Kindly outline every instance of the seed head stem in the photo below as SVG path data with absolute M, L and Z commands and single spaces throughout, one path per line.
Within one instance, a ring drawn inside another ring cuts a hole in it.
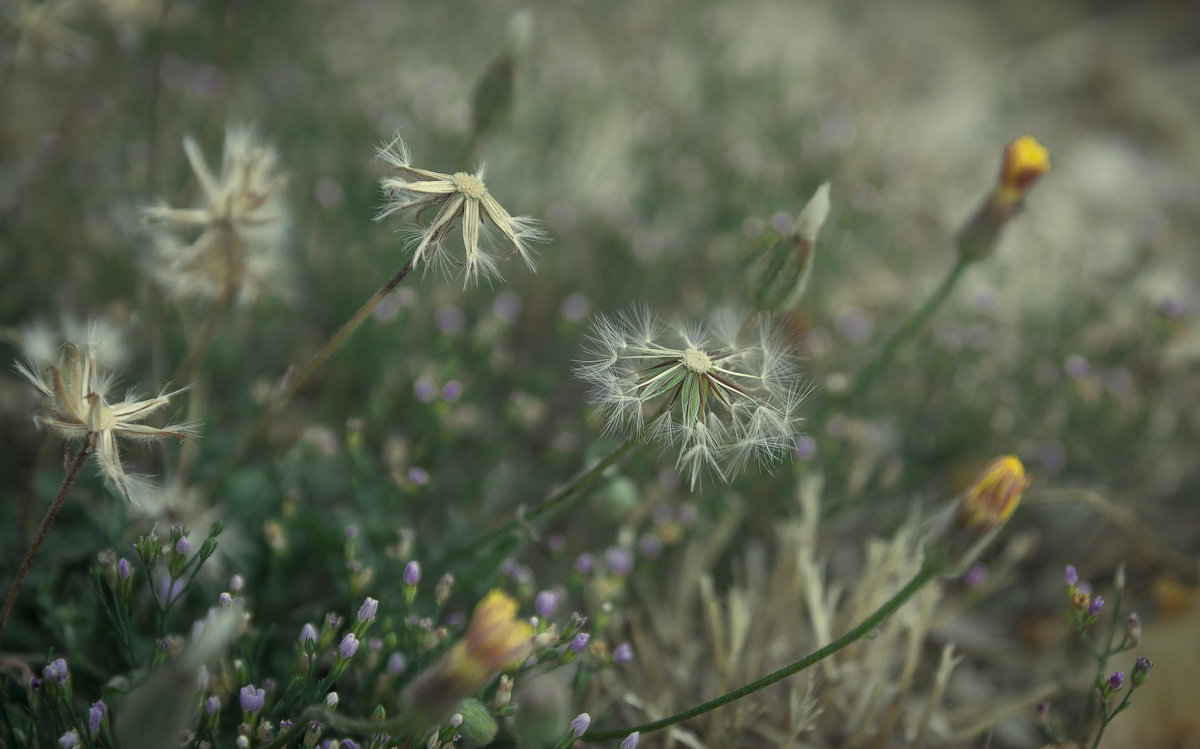
M 97 433 L 91 432 L 86 437 L 80 450 L 69 467 L 55 499 L 47 512 L 13 582 L 0 616 L 0 634 L 1 636 L 24 579 L 32 564 L 49 529 L 59 513 L 67 495 L 95 446 Z

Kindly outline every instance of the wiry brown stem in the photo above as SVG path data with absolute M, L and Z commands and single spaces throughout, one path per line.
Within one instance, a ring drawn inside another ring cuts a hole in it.
M 83 445 L 68 469 L 56 497 L 44 518 L 16 576 L 0 615 L 0 637 L 24 580 L 50 527 L 61 510 L 64 500 L 95 445 L 97 433 L 91 432 L 86 437 Z

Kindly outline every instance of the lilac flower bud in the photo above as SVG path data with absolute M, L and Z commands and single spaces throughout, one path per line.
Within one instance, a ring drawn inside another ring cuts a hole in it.
M 1072 565 L 1067 565 L 1065 576 L 1067 585 L 1073 587 L 1077 587 L 1079 579 L 1076 568 Z
M 570 724 L 570 728 L 575 737 L 581 737 L 587 731 L 590 726 L 591 719 L 589 714 L 585 712 L 578 715 Z
M 190 542 L 187 536 L 181 536 L 176 543 L 175 550 L 176 554 L 184 558 L 188 553 L 190 549 Z
M 291 730 L 294 726 L 294 722 L 291 720 L 286 718 L 281 720 L 279 724 L 279 728 L 281 732 L 286 732 Z
M 628 575 L 633 570 L 633 559 L 631 554 L 625 549 L 618 547 L 611 547 L 605 551 L 605 562 L 612 574 L 623 577 Z
M 127 580 L 132 573 L 130 564 L 127 558 L 121 557 L 117 563 L 117 568 L 118 574 L 121 580 Z
M 415 466 L 408 469 L 407 476 L 411 483 L 417 486 L 422 486 L 428 483 L 429 475 L 427 471 L 420 467 Z
M 1131 674 L 1131 679 L 1134 686 L 1140 686 L 1147 680 L 1149 673 L 1153 666 L 1153 662 L 1148 657 L 1139 657 L 1136 661 Z
M 230 590 L 235 593 L 239 592 L 245 587 L 245 580 L 243 576 L 239 574 L 234 574 L 229 581 Z
M 588 552 L 582 552 L 576 559 L 574 565 L 575 570 L 580 573 L 586 575 L 591 573 L 594 567 L 595 559 L 594 555 Z
M 639 743 L 640 733 L 635 731 L 624 738 L 619 745 L 619 749 L 635 749 Z
M 457 728 L 461 726 L 463 722 L 463 715 L 460 713 L 455 713 L 449 718 L 448 724 L 453 728 Z
M 65 683 L 69 677 L 69 672 L 67 664 L 64 659 L 60 658 L 54 660 L 43 669 L 43 679 L 48 682 L 53 682 L 60 685 Z
M 314 625 L 310 623 L 305 623 L 302 627 L 299 637 L 301 649 L 305 648 L 306 644 L 310 642 L 316 643 L 318 639 L 318 634 Z
M 1089 605 L 1087 609 L 1087 615 L 1090 617 L 1096 617 L 1100 612 L 1104 605 L 1104 599 L 1100 596 L 1096 596 Z
M 357 614 L 357 618 L 360 623 L 367 623 L 371 622 L 375 619 L 378 607 L 378 601 L 370 597 L 366 597 Z
M 30 690 L 37 690 L 42 686 L 43 680 L 35 674 L 30 674 L 27 680 L 27 685 Z
M 338 693 L 335 690 L 326 695 L 324 702 L 326 706 L 331 709 L 336 708 L 340 700 Z
M 453 379 L 446 383 L 443 389 L 442 396 L 445 401 L 451 403 L 456 401 L 460 396 L 464 386 L 457 380 Z
M 360 745 L 352 739 L 348 738 L 343 738 L 340 742 L 341 749 L 360 749 Z
M 414 586 L 419 583 L 421 575 L 421 566 L 415 559 L 408 562 L 403 571 L 403 580 L 405 585 Z
M 220 605 L 225 606 L 230 606 L 233 601 L 232 595 L 228 592 L 222 592 L 219 596 L 218 600 Z
M 617 647 L 613 653 L 613 661 L 618 664 L 622 664 L 633 660 L 634 656 L 633 650 L 630 643 L 624 642 Z
M 534 608 L 538 615 L 543 618 L 547 618 L 552 615 L 557 606 L 559 597 L 558 594 L 552 591 L 547 590 L 541 592 L 535 597 Z
M 206 699 L 204 705 L 206 712 L 210 715 L 215 715 L 220 710 L 221 704 L 220 698 L 214 695 Z
M 571 641 L 569 647 L 572 652 L 579 653 L 583 652 L 589 642 L 590 634 L 581 632 L 574 637 Z
M 454 576 L 449 573 L 445 573 L 440 579 L 435 588 L 435 601 L 440 605 L 444 603 L 448 599 L 454 584 Z
M 98 700 L 90 706 L 88 713 L 88 728 L 90 733 L 94 735 L 100 730 L 101 724 L 104 717 L 107 713 L 107 707 L 103 700 Z
M 261 689 L 256 689 L 251 683 L 241 688 L 239 697 L 241 709 L 245 712 L 250 713 L 257 713 L 262 709 L 265 703 L 265 690 Z
M 359 534 L 359 529 L 354 525 L 347 525 L 344 529 L 344 535 L 347 540 L 353 540 L 357 538 Z
M 1114 671 L 1107 681 L 1107 687 L 1110 694 L 1119 691 L 1123 687 L 1125 675 L 1120 671 Z
M 173 602 L 180 597 L 183 592 L 186 582 L 183 578 L 172 581 L 168 578 L 163 577 L 158 584 L 158 596 L 161 603 L 165 605 Z
M 391 675 L 397 675 L 403 672 L 406 668 L 407 664 L 405 656 L 398 652 L 393 652 L 388 659 L 386 667 L 387 673 Z
M 339 646 L 339 657 L 343 659 L 351 659 L 357 651 L 359 646 L 359 641 L 352 633 L 348 633 L 343 639 Z
M 81 746 L 80 738 L 76 730 L 73 729 L 60 736 L 57 742 L 61 749 L 76 749 Z

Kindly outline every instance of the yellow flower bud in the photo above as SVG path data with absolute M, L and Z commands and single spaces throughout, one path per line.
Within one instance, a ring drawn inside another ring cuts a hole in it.
M 1031 135 L 1025 135 L 1008 144 L 1002 162 L 996 196 L 1002 201 L 1012 203 L 1019 201 L 1036 180 L 1050 168 L 1048 150 Z
M 968 526 L 996 526 L 1006 521 L 1016 508 L 1024 491 L 1029 485 L 1022 462 L 1014 454 L 994 459 L 979 475 L 960 501 L 958 515 L 959 523 Z

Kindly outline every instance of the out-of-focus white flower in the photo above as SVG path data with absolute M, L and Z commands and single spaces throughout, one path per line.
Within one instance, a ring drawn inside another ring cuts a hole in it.
M 237 297 L 242 303 L 251 303 L 262 293 L 285 294 L 287 274 L 282 251 L 288 223 L 282 193 L 286 181 L 279 171 L 275 150 L 261 144 L 246 128 L 231 128 L 227 132 L 219 177 L 209 169 L 194 138 L 185 137 L 183 147 L 203 194 L 202 206 L 186 209 L 159 204 L 146 209 L 143 216 L 151 228 L 155 249 L 150 261 L 150 271 L 171 297 L 217 299 Z
M 646 435 L 680 451 L 676 465 L 688 475 L 693 490 L 705 465 L 726 481 L 752 459 L 768 464 L 792 453 L 801 421 L 798 410 L 806 391 L 794 358 L 785 348 L 768 320 L 744 329 L 742 317 L 726 312 L 713 315 L 705 327 L 676 324 L 668 327 L 650 310 L 636 309 L 620 317 L 597 317 L 590 332 L 593 358 L 579 363 L 577 374 L 595 386 L 594 401 L 607 420 L 607 432 Z

